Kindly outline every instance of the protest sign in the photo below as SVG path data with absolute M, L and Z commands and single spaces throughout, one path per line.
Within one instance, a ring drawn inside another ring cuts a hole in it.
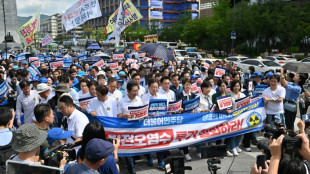
M 167 114 L 167 99 L 150 99 L 149 104 L 148 111 L 148 115 L 156 116 L 165 115 Z
M 196 95 L 198 92 L 198 88 L 196 83 L 193 83 L 191 86 L 191 92 L 195 93 Z
M 76 27 L 81 25 L 86 22 L 86 21 L 94 18 L 101 17 L 102 15 L 100 8 L 100 4 L 99 4 L 98 0 L 78 0 L 77 2 L 73 4 L 70 8 L 65 11 L 62 16 L 62 22 L 64 26 L 66 31 L 68 31 Z
M 182 100 L 180 100 L 173 102 L 169 102 L 168 109 L 167 113 L 179 113 L 181 110 L 182 104 Z
M 41 41 L 42 47 L 43 47 L 53 42 L 54 42 L 50 35 L 46 35 Z
M 250 103 L 257 101 L 263 97 L 259 96 L 256 96 L 258 97 L 254 97 L 250 99 Z
M 70 67 L 73 63 L 72 59 L 63 59 L 63 66 L 65 69 L 70 68 Z
M 39 67 L 40 65 L 40 61 L 39 60 L 31 62 L 31 64 L 35 66 L 35 67 Z
M 117 61 L 121 61 L 124 60 L 125 56 L 124 58 L 124 54 L 113 54 L 113 60 Z
M 249 81 L 248 90 L 248 91 L 252 91 L 253 89 L 253 81 Z
M 139 56 L 139 58 L 144 58 L 146 54 L 147 53 L 140 53 Z
M 223 74 L 224 75 L 226 70 L 224 68 L 216 67 L 215 70 L 214 77 L 218 78 L 222 78 Z
M 141 119 L 148 116 L 148 105 L 144 105 L 146 106 L 136 107 L 128 107 L 128 109 L 130 117 L 128 120 L 128 121 L 132 121 Z
M 236 109 L 239 109 L 249 104 L 251 100 L 251 97 L 246 97 L 241 99 L 235 100 Z
M 128 65 L 131 63 L 136 63 L 136 60 L 132 59 L 127 59 L 126 62 L 127 66 Z
M 160 68 L 162 65 L 162 60 L 158 59 L 155 61 L 154 60 L 153 66 L 156 68 Z
M 230 95 L 226 96 L 220 97 L 215 98 L 217 99 L 217 103 L 220 110 L 221 111 L 225 111 L 226 109 L 230 109 L 232 108 L 232 104 L 231 97 Z
M 244 134 L 262 129 L 263 125 L 263 121 L 266 117 L 263 100 L 261 99 L 229 114 L 225 114 L 220 112 L 211 112 L 158 116 L 145 118 L 143 121 L 129 122 L 125 119 L 121 118 L 115 118 L 99 116 L 93 117 L 89 115 L 89 119 L 101 122 L 104 128 L 105 128 L 106 138 L 116 138 L 120 140 L 120 146 L 118 150 L 118 156 L 130 156 L 153 153 L 162 151 L 166 151 L 196 144 L 204 143 Z
M 128 26 L 134 22 L 142 18 L 142 16 L 140 13 L 130 0 L 125 0 L 123 3 L 123 5 L 125 13 L 124 19 L 124 23 L 121 30 L 122 31 Z M 106 27 L 106 33 L 110 33 L 113 31 L 116 24 L 117 16 L 119 9 L 119 8 L 109 17 L 108 24 Z
M 32 77 L 39 75 L 40 75 L 40 72 L 37 68 L 37 67 L 32 64 L 27 68 L 27 69 L 31 76 Z
M 99 61 L 92 65 L 92 66 L 96 66 L 100 68 L 104 65 L 104 62 L 105 61 L 101 60 Z
M 256 94 L 261 95 L 266 88 L 268 88 L 268 85 L 256 85 L 254 90 Z
M 183 111 L 184 113 L 188 113 L 192 112 L 192 111 L 197 109 L 199 106 L 200 101 L 200 97 L 196 97 L 196 98 L 191 100 L 185 101 L 183 101 L 182 108 L 183 106 Z
M 19 54 L 21 55 L 17 55 L 16 58 L 16 59 L 20 61 L 26 59 L 26 55 L 24 54 Z
M 87 106 L 94 97 L 89 97 L 85 98 L 80 98 L 79 101 L 80 106 Z
M 88 57 L 87 56 L 86 54 L 82 54 L 84 55 L 80 55 L 79 54 L 78 59 L 79 62 L 84 60 Z
M 132 70 L 133 68 L 138 70 L 139 69 L 139 65 L 135 63 L 132 63 L 130 67 L 131 67 Z
M 112 69 L 118 69 L 118 63 L 109 63 L 108 66 Z
M 56 69 L 57 67 L 61 67 L 62 66 L 63 68 L 63 64 L 64 65 L 62 60 L 58 61 L 50 62 L 50 68 L 52 69 Z
M 0 98 L 3 98 L 6 93 L 8 92 L 8 88 L 6 84 L 6 79 L 0 86 Z
M 29 61 L 30 63 L 34 61 L 38 61 L 40 59 L 37 57 L 29 57 Z
M 210 67 L 210 64 L 206 62 L 204 63 L 204 67 L 207 71 Z
M 40 16 L 40 9 L 38 9 L 32 18 L 27 22 L 23 25 L 17 29 L 17 32 L 20 37 L 21 41 L 23 42 L 25 46 L 28 46 L 34 42 L 34 35 L 37 30 L 38 26 L 39 28 Z

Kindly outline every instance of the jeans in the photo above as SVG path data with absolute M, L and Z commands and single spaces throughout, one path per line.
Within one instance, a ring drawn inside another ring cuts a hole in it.
M 132 174 L 136 172 L 135 167 L 134 160 L 132 156 L 127 156 L 126 158 L 125 156 L 127 168 L 129 173 Z
M 242 138 L 242 135 L 237 135 L 239 136 L 232 137 L 228 139 L 229 143 L 229 149 L 231 150 L 237 147 L 238 147 L 239 144 Z

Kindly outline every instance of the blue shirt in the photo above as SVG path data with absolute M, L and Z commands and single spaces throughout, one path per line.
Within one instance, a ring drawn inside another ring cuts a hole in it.
M 7 128 L 3 129 L 0 129 L 0 146 L 4 146 L 10 143 L 12 139 L 13 133 Z
M 294 82 L 288 82 L 287 81 L 288 85 L 286 88 L 286 94 L 285 99 L 291 101 L 295 101 L 296 103 L 299 97 L 300 92 L 301 94 L 302 88 L 297 84 L 292 83 Z
M 176 89 L 176 87 L 172 85 L 170 86 L 170 90 L 172 90 L 175 94 L 176 96 L 183 91 L 183 89 L 182 85 L 179 85 L 179 89 Z
M 105 163 L 101 166 L 100 167 L 98 170 L 101 174 L 118 174 L 119 172 L 118 168 L 117 167 L 113 156 L 111 154 L 107 159 Z

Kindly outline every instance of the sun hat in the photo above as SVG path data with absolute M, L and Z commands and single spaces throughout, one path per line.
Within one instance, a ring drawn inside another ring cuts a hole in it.
M 68 85 L 62 84 L 58 84 L 55 89 L 55 92 L 60 92 L 67 93 L 71 90 L 66 86 Z
M 38 85 L 37 88 L 37 93 L 39 94 L 46 91 L 50 90 L 50 88 L 46 83 L 42 83 Z
M 12 148 L 17 152 L 28 152 L 38 147 L 43 144 L 47 137 L 47 132 L 39 130 L 39 128 L 33 123 L 29 124 L 25 124 L 20 127 L 16 132 L 16 140 L 13 144 Z

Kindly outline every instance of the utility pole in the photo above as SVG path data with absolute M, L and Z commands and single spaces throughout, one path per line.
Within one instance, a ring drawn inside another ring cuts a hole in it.
M 3 15 L 4 23 L 5 36 L 4 38 L 5 44 L 5 48 L 6 58 L 7 60 L 7 44 L 6 37 L 7 33 L 6 28 L 6 22 L 5 11 L 4 0 L 2 0 Z

